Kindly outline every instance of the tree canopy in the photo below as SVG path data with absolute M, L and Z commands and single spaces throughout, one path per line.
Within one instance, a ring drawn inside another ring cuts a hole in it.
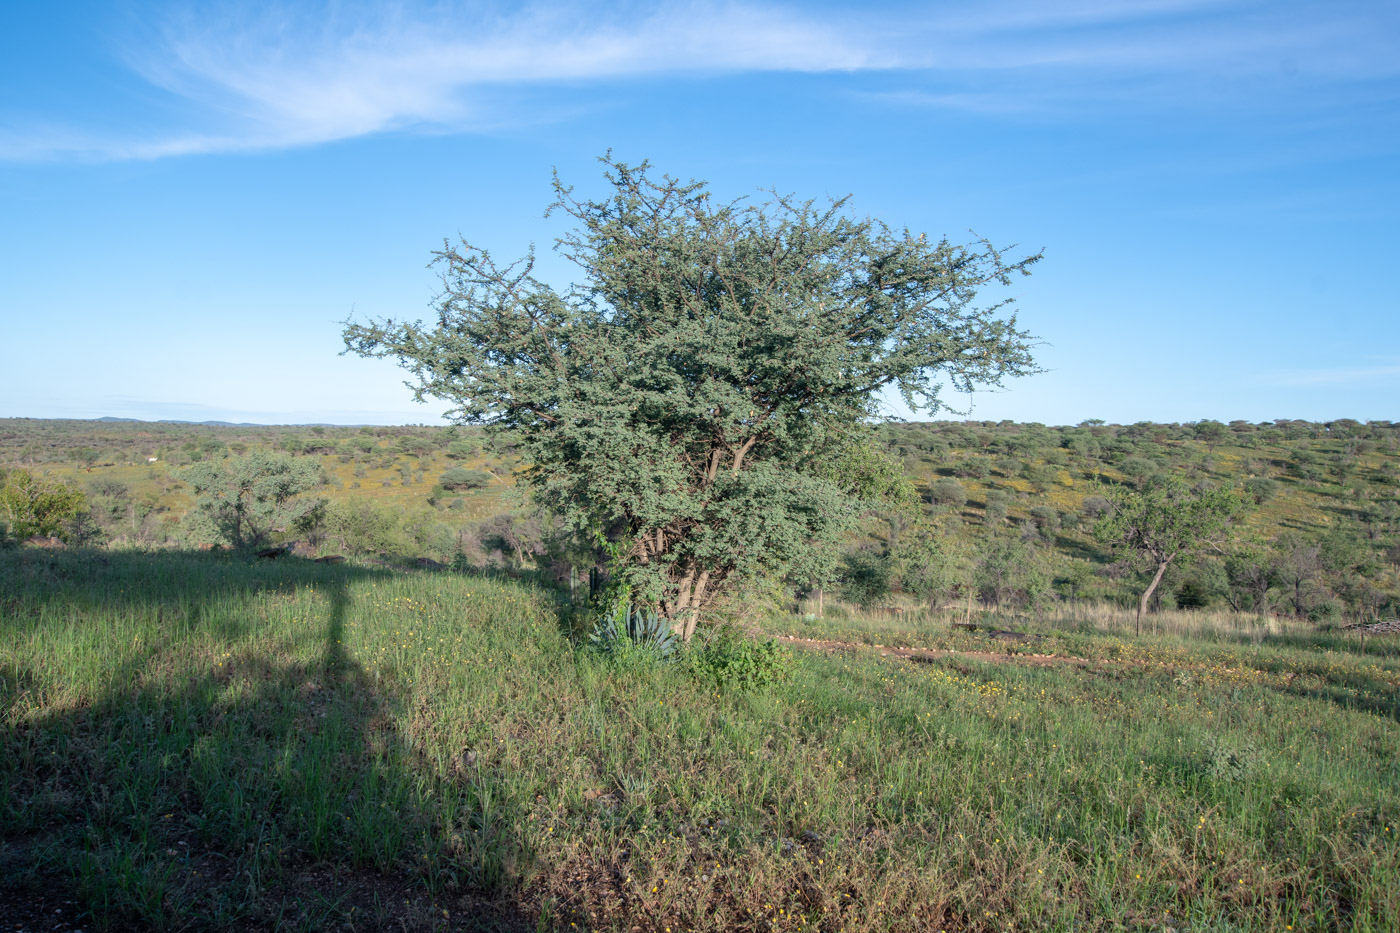
M 579 532 L 609 541 L 613 576 L 629 588 L 629 599 L 658 608 L 688 638 L 699 615 L 730 585 L 760 575 L 822 572 L 811 561 L 845 530 L 859 507 L 849 478 L 832 468 L 877 410 L 877 392 L 893 386 L 913 410 L 938 410 L 940 384 L 966 391 L 1034 371 L 1030 339 L 1007 309 L 1011 299 L 978 303 L 979 291 L 1028 273 L 1040 254 L 1011 259 L 986 240 L 961 245 L 851 216 L 844 199 L 820 204 L 774 193 L 764 203 L 716 200 L 703 182 L 683 182 L 605 157 L 608 196 L 584 201 L 555 177 L 553 206 L 578 224 L 555 247 L 582 272 L 583 282 L 560 292 L 534 276 L 534 254 L 504 266 L 471 243 L 447 244 L 434 257 L 444 281 L 435 326 L 390 320 L 346 324 L 346 349 L 363 355 L 397 357 L 413 375 L 416 397 L 448 400 L 454 420 L 513 428 L 531 465 L 527 477 L 538 499 Z
M 245 456 L 198 463 L 184 470 L 180 477 L 192 486 L 196 497 L 196 511 L 212 522 L 213 530 L 224 540 L 238 548 L 255 547 L 265 543 L 275 529 L 290 527 L 324 507 L 324 500 L 301 495 L 325 482 L 319 461 L 263 451 L 255 451 Z
M 1142 564 L 1153 576 L 1140 597 L 1137 616 L 1138 631 L 1152 594 L 1173 561 L 1187 557 L 1202 548 L 1216 543 L 1231 521 L 1246 509 L 1245 501 L 1232 490 L 1221 488 L 1193 489 L 1180 477 L 1171 475 L 1154 482 L 1139 492 L 1119 487 L 1109 492 L 1110 509 L 1095 525 L 1095 534 L 1100 540 L 1115 546 Z
M 64 483 L 41 477 L 36 477 L 24 470 L 0 471 L 0 520 L 16 538 L 22 539 L 37 535 L 49 536 L 58 534 L 66 522 L 76 516 L 86 506 L 86 498 L 82 492 Z

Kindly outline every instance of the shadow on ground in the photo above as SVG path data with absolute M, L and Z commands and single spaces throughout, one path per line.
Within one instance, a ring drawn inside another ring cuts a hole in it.
M 324 929 L 534 929 L 498 859 L 510 841 L 497 838 L 508 821 L 497 817 L 471 828 L 440 826 L 423 778 L 395 728 L 398 701 L 346 653 L 343 636 L 356 585 L 394 572 L 290 559 L 268 563 L 216 552 L 0 551 L 0 917 L 25 929 L 305 930 Z M 318 597 L 299 644 L 268 636 L 258 615 L 269 603 L 258 594 L 305 596 Z M 462 775 L 458 794 L 490 801 L 489 775 Z M 450 830 L 457 838 L 450 854 L 438 843 Z

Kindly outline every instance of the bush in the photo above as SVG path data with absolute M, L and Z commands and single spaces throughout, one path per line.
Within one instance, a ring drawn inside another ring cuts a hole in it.
M 686 656 L 687 666 L 696 678 L 726 690 L 762 689 L 784 681 L 790 677 L 794 661 L 790 652 L 782 648 L 773 640 L 757 641 L 731 629 L 721 629 L 705 644 L 691 650 Z
M 491 482 L 491 475 L 485 471 L 468 469 L 460 467 L 453 467 L 444 472 L 439 480 L 440 486 L 451 490 L 483 488 Z
M 479 451 L 479 446 L 476 442 L 459 440 L 449 443 L 446 449 L 446 453 L 449 458 L 456 459 L 469 459 L 476 456 Z
M 1009 498 L 1004 491 L 992 490 L 986 494 L 984 506 L 984 521 L 987 526 L 999 526 L 1006 520 L 1009 507 Z
M 399 510 L 362 500 L 349 500 L 330 504 L 325 513 L 325 532 L 328 539 L 337 543 L 340 549 L 351 554 L 398 553 L 406 550 L 407 541 Z
M 1051 506 L 1045 505 L 1039 505 L 1031 508 L 1029 513 L 1032 520 L 1039 530 L 1051 535 L 1061 528 L 1061 518 L 1059 512 Z
M 66 484 L 41 477 L 35 477 L 25 470 L 14 469 L 4 474 L 0 490 L 0 520 L 6 523 L 15 537 L 22 540 L 35 535 L 48 536 L 59 534 L 66 523 L 86 508 L 86 498 L 82 492 Z
M 991 471 L 991 463 L 986 459 L 979 456 L 969 456 L 959 461 L 953 471 L 959 476 L 966 478 L 981 479 L 987 477 Z
M 892 581 L 893 568 L 888 558 L 874 551 L 862 550 L 846 555 L 842 572 L 842 588 L 847 599 L 862 606 L 872 605 L 889 594 Z
M 965 488 L 955 479 L 947 477 L 940 479 L 931 486 L 929 492 L 930 501 L 937 505 L 961 508 L 966 502 L 968 497 Z
M 1106 497 L 1095 495 L 1084 498 L 1081 508 L 1083 515 L 1090 519 L 1097 519 L 1109 513 L 1112 508 L 1112 503 Z
M 1261 505 L 1275 496 L 1279 488 L 1279 483 L 1275 480 L 1265 477 L 1257 477 L 1247 480 L 1244 484 L 1244 489 L 1257 505 Z

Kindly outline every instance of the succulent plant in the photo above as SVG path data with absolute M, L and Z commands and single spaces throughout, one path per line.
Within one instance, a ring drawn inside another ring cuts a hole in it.
M 599 620 L 590 636 L 590 642 L 605 650 L 612 650 L 625 640 L 635 646 L 648 648 L 655 651 L 661 658 L 670 658 L 676 653 L 679 643 L 669 624 L 652 609 L 634 607 L 621 602 L 613 612 Z

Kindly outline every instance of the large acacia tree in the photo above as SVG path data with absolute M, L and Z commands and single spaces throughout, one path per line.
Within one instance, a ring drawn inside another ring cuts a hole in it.
M 504 266 L 465 240 L 434 255 L 444 281 L 435 326 L 391 320 L 346 324 L 347 350 L 364 355 L 397 357 L 413 375 L 415 396 L 449 400 L 453 420 L 514 428 L 530 464 L 528 478 L 538 499 L 580 532 L 607 539 L 615 578 L 629 586 L 631 600 L 657 607 L 687 639 L 701 614 L 730 584 L 758 575 L 796 572 L 817 579 L 857 508 L 856 489 L 839 464 L 885 387 L 895 387 L 912 409 L 937 410 L 941 383 L 966 391 L 1033 371 L 1031 340 L 1008 311 L 1009 299 L 978 304 L 978 291 L 1027 273 L 1040 255 L 1012 259 L 985 240 L 961 246 L 852 216 L 844 202 L 801 201 L 774 193 L 765 203 L 717 201 L 703 182 L 683 182 L 604 157 L 607 197 L 582 201 L 556 177 L 553 207 L 578 223 L 555 247 L 582 272 L 582 283 L 560 292 L 534 277 L 534 255 Z

